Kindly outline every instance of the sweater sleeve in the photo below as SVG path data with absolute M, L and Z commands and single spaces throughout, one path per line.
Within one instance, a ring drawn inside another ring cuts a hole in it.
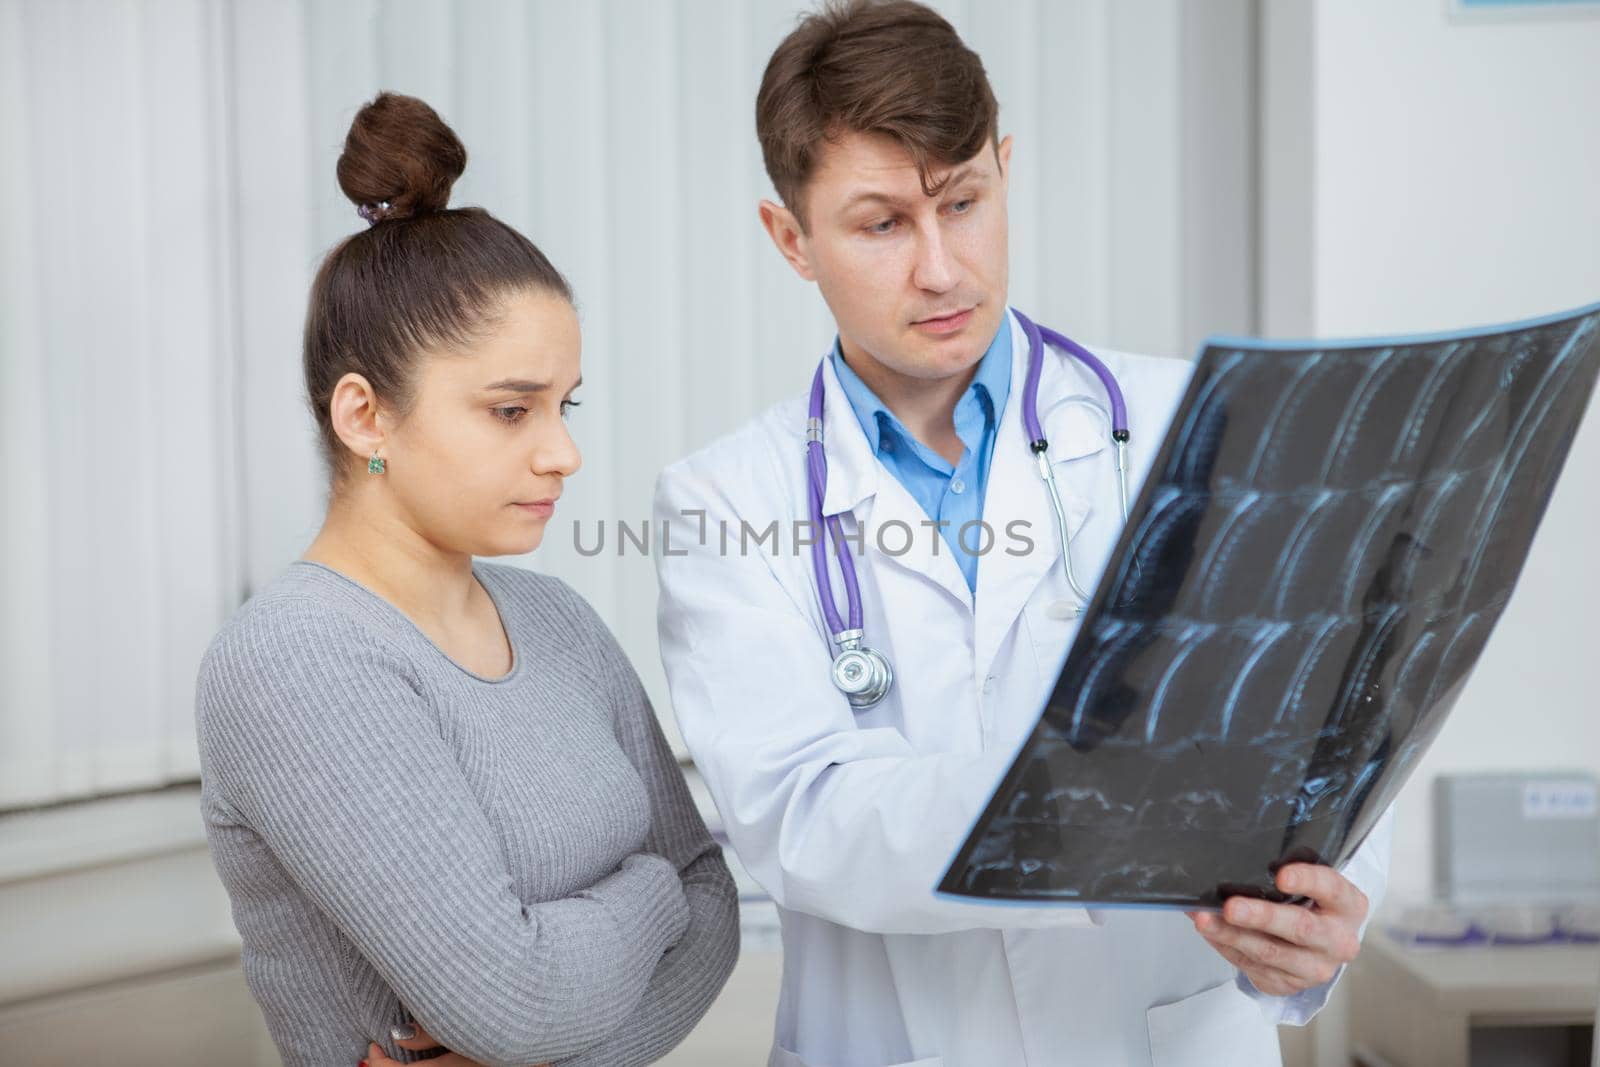
M 600 684 L 611 696 L 615 732 L 619 743 L 645 782 L 650 796 L 652 821 L 645 848 L 666 857 L 677 870 L 691 914 L 683 939 L 660 960 L 638 1007 L 610 1036 L 581 1054 L 561 1062 L 561 1067 L 627 1067 L 655 1062 L 683 1040 L 705 1014 L 727 981 L 739 954 L 737 889 L 718 845 L 711 838 L 637 674 L 608 627 L 579 595 L 568 590 L 578 620 L 577 632 L 587 635 L 588 648 L 594 649 Z
M 636 853 L 593 887 L 563 899 L 527 906 L 517 897 L 494 830 L 462 774 L 404 660 L 351 619 L 292 601 L 272 605 L 220 635 L 205 654 L 197 685 L 196 720 L 204 775 L 213 776 L 238 811 L 300 887 L 355 945 L 415 1016 L 442 1044 L 489 1067 L 517 1067 L 554 1060 L 591 1046 L 635 1014 L 662 953 L 679 939 L 690 917 L 674 861 Z

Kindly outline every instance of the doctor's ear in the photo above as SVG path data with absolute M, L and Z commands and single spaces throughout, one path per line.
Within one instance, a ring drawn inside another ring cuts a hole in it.
M 795 215 L 787 207 L 764 199 L 760 202 L 758 210 L 761 222 L 779 251 L 801 277 L 808 281 L 816 281 L 815 274 L 809 262 L 808 240 Z
M 1005 135 L 996 147 L 996 154 L 1002 181 L 1008 181 L 1010 169 L 1010 161 L 1013 144 L 1013 135 Z

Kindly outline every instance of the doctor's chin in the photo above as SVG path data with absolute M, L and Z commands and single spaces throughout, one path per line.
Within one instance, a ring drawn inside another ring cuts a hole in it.
M 1600 1067 L 1600 717 L 1593 714 L 1591 615 L 1600 594 L 1600 197 L 1600 56 L 1600 0 L 1072 0 L 719 0 L 358 3 L 0 0 L 0 469 L 0 1066 L 270 1067 L 1474 1067 Z

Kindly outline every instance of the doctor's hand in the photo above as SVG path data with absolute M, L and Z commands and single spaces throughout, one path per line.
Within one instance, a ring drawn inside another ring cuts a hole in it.
M 1225 902 L 1222 914 L 1189 912 L 1196 929 L 1223 957 L 1243 971 L 1257 990 L 1270 996 L 1288 996 L 1331 980 L 1343 965 L 1353 960 L 1360 950 L 1359 931 L 1370 907 L 1365 893 L 1333 867 L 1298 862 L 1281 867 L 1275 879 L 1278 889 L 1286 894 L 1311 898 L 1311 906 L 1275 903 L 1236 895 Z
M 408 1039 L 397 1039 L 395 1044 L 412 1051 L 422 1051 L 440 1047 L 438 1042 L 419 1025 L 414 1025 L 415 1036 Z M 405 1067 L 398 1061 L 388 1058 L 376 1043 L 369 1043 L 366 1058 L 360 1062 L 368 1067 Z M 424 1062 L 441 1067 L 484 1067 L 479 1063 L 454 1052 L 449 1052 L 444 1055 Z M 535 1067 L 551 1067 L 547 1063 Z

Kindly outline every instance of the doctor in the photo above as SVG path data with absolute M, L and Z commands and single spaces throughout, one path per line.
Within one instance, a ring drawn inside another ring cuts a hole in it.
M 757 101 L 757 131 L 780 204 L 763 201 L 759 213 L 772 242 L 801 278 L 815 282 L 837 325 L 837 344 L 820 360 L 821 437 L 827 460 L 820 512 L 837 517 L 842 540 L 827 551 L 831 591 L 820 591 L 812 560 L 808 417 L 816 403 L 804 392 L 662 472 L 656 490 L 661 649 L 682 734 L 708 784 L 740 859 L 780 906 L 785 967 L 770 1067 L 1013 1067 L 1279 1063 L 1274 1023 L 1305 1023 L 1323 1004 L 1385 883 L 1390 814 L 1344 871 L 1302 864 L 1282 868 L 1279 887 L 1314 899 L 1312 909 L 1233 898 L 1223 914 L 991 905 L 936 898 L 933 887 L 1032 725 L 1076 627 L 1080 600 L 1065 577 L 1055 509 L 1023 426 L 1030 342 L 1007 304 L 1007 187 L 1012 140 L 997 137 L 997 107 L 980 62 L 939 15 L 915 3 L 855 3 L 806 17 L 770 58 Z M 1080 588 L 1092 590 L 1123 522 L 1106 387 L 1085 362 L 1045 348 L 1036 399 Z M 1126 396 L 1131 490 L 1137 491 L 1191 371 L 1187 362 L 1099 351 Z M 859 590 L 861 640 L 894 666 L 881 700 L 856 706 L 835 681 L 836 631 L 854 622 L 836 549 L 850 558 Z M 837 600 L 832 623 L 820 597 Z

